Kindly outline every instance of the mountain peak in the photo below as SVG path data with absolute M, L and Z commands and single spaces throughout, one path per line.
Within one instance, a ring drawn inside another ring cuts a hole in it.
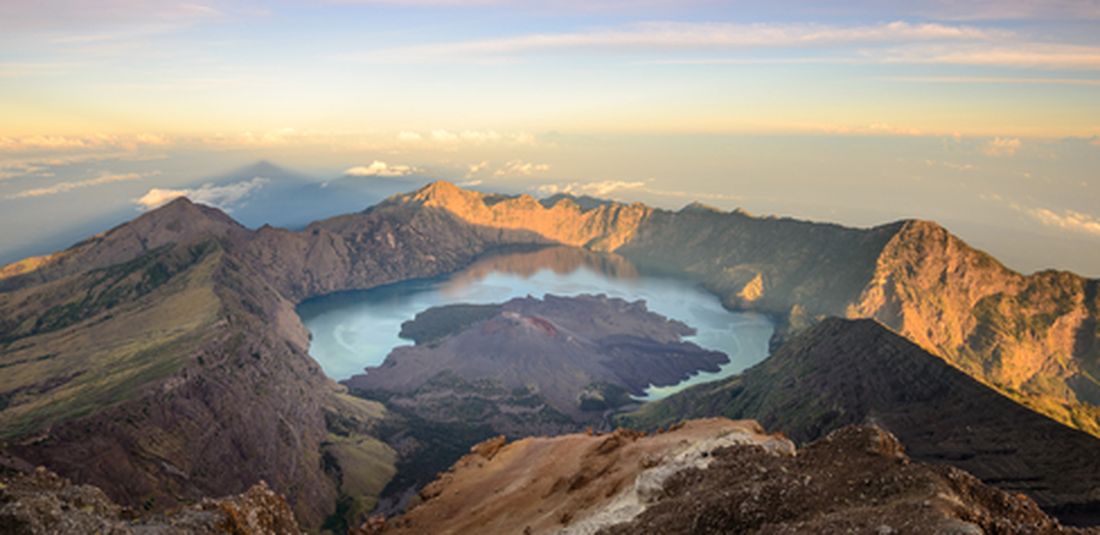
M 698 201 L 694 201 L 680 209 L 680 213 L 722 213 L 722 210 L 718 208 Z

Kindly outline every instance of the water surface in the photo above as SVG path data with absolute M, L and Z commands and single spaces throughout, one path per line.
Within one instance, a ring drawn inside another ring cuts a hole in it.
M 697 330 L 697 335 L 686 338 L 705 348 L 721 351 L 731 360 L 717 373 L 700 373 L 675 386 L 648 389 L 645 399 L 657 399 L 692 385 L 733 375 L 765 358 L 773 326 L 768 318 L 760 314 L 729 311 L 722 307 L 718 299 L 687 280 L 642 274 L 622 257 L 598 254 L 566 247 L 552 248 L 496 255 L 479 261 L 459 272 L 438 278 L 404 282 L 364 291 L 345 292 L 306 301 L 297 310 L 313 336 L 310 352 L 330 377 L 341 380 L 380 364 L 394 347 L 411 343 L 398 337 L 401 324 L 427 308 L 453 303 L 500 303 L 516 297 L 554 295 L 604 294 L 632 301 L 643 299 L 651 311 L 684 322 Z

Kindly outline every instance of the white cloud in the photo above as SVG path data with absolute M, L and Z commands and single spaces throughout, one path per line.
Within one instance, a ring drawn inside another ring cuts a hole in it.
M 925 160 L 925 165 L 931 167 L 942 167 L 957 171 L 972 171 L 978 168 L 974 164 L 961 164 L 952 162 L 931 160 Z
M 74 190 L 120 182 L 137 180 L 160 173 L 158 172 L 151 173 L 135 173 L 115 174 L 105 173 L 95 178 L 78 181 L 64 182 L 45 187 L 24 190 L 5 196 L 8 200 L 49 196 L 70 192 Z
M 131 135 L 96 134 L 81 136 L 36 135 L 17 137 L 0 137 L 0 152 L 78 150 L 113 148 L 118 149 L 134 150 L 143 146 L 160 146 L 172 142 L 166 137 L 158 134 L 140 133 Z
M 647 185 L 653 182 L 651 178 L 649 181 L 633 181 L 609 180 L 590 182 L 579 182 L 548 184 L 538 186 L 535 190 L 539 196 L 547 196 L 561 193 L 578 196 L 588 195 L 598 197 L 613 197 L 616 193 L 629 191 L 648 195 L 697 201 L 743 201 L 743 197 L 730 194 L 660 189 Z
M 438 142 L 451 142 L 456 141 L 460 138 L 458 135 L 446 130 L 441 129 L 437 130 L 433 130 L 431 133 L 431 138 Z
M 863 55 L 868 62 L 894 63 L 995 66 L 1022 68 L 1055 69 L 1100 69 L 1100 48 L 1082 45 L 1041 43 L 1013 40 L 1003 42 L 962 45 L 956 44 L 921 44 L 884 51 L 880 50 L 868 51 Z
M 576 182 L 565 184 L 548 184 L 537 187 L 537 192 L 544 196 L 562 193 L 572 195 L 587 195 L 599 197 L 604 197 L 623 190 L 636 190 L 645 188 L 645 183 L 639 181 L 635 182 L 612 180 L 592 182 Z
M 412 143 L 429 142 L 446 147 L 452 147 L 462 144 L 477 145 L 500 144 L 530 146 L 537 144 L 535 136 L 526 132 L 503 132 L 492 130 L 471 130 L 453 131 L 445 129 L 435 129 L 425 133 L 413 131 L 402 131 L 397 134 L 396 138 L 399 143 Z
M 731 49 L 803 46 L 807 47 L 841 43 L 889 43 L 940 40 L 987 40 L 1005 36 L 1005 32 L 969 26 L 896 21 L 874 25 L 840 26 L 816 24 L 749 24 L 682 22 L 645 22 L 618 27 L 572 32 L 531 34 L 491 39 L 402 47 L 355 55 L 350 58 L 374 62 L 447 61 L 483 61 L 487 58 L 503 58 L 521 53 L 547 50 L 585 48 L 621 49 Z
M 470 179 L 481 173 L 488 167 L 489 163 L 488 161 L 482 161 L 477 163 L 471 164 L 467 166 L 467 172 L 464 176 L 465 179 Z
M 985 144 L 982 148 L 982 153 L 991 157 L 1009 157 L 1015 155 L 1022 146 L 1022 142 L 1016 138 L 1004 138 L 996 137 Z
M 496 170 L 492 175 L 496 177 L 521 176 L 531 176 L 537 173 L 542 173 L 550 170 L 550 165 L 542 163 L 533 163 L 520 160 L 513 160 L 508 162 L 502 167 Z
M 1100 235 L 1100 217 L 1098 217 L 1068 209 L 1058 212 L 1045 208 L 1032 208 L 1016 207 L 1044 225 L 1079 232 Z
M 893 81 L 936 84 L 964 84 L 987 85 L 1069 85 L 1100 86 L 1100 79 L 1080 78 L 1034 77 L 1008 77 L 986 76 L 894 76 L 886 78 Z
M 406 176 L 416 171 L 416 168 L 406 165 L 391 165 L 385 162 L 376 160 L 367 166 L 358 166 L 350 168 L 344 171 L 344 175 L 359 177 L 391 177 Z
M 218 186 L 211 184 L 205 184 L 197 188 L 183 189 L 171 189 L 155 188 L 151 189 L 143 196 L 132 201 L 141 209 L 146 210 L 153 209 L 179 197 L 186 197 L 194 202 L 213 206 L 227 211 L 255 191 L 263 187 L 268 183 L 269 179 L 262 177 L 255 177 L 249 180 Z

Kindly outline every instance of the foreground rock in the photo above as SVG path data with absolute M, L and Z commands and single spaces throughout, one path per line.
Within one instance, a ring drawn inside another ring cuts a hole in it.
M 51 472 L 41 468 L 30 473 L 0 475 L 0 533 L 16 535 L 83 534 L 122 535 L 136 533 L 172 535 L 230 534 L 249 535 L 286 535 L 302 533 L 286 500 L 261 482 L 239 495 L 217 499 L 203 499 L 199 503 L 157 515 L 142 515 L 131 509 L 121 507 L 110 500 L 102 490 L 90 485 L 75 485 Z
M 548 438 L 527 438 L 506 445 L 502 437 L 479 444 L 450 470 L 419 493 L 424 502 L 384 526 L 385 533 L 550 533 L 567 527 L 585 533 L 634 518 L 659 497 L 664 482 L 680 471 L 709 465 L 712 451 L 735 445 L 755 445 L 774 455 L 793 455 L 794 445 L 780 436 L 767 435 L 754 422 L 737 422 L 725 419 L 695 420 L 672 432 L 653 436 L 624 431 L 607 434 L 574 434 Z
M 848 427 L 796 452 L 792 443 L 778 435 L 767 435 L 755 422 L 712 419 L 688 421 L 676 429 L 650 436 L 625 430 L 609 434 L 526 439 L 505 445 L 502 440 L 484 442 L 421 493 L 422 502 L 401 517 L 364 524 L 360 533 L 503 533 L 622 534 L 645 533 L 681 534 L 766 532 L 771 533 L 1052 533 L 1067 531 L 1028 498 L 998 491 L 960 470 L 910 461 L 895 437 L 876 427 Z
M 1036 413 L 980 383 L 874 321 L 831 319 L 824 321 L 784 344 L 763 362 L 730 379 L 686 389 L 622 419 L 626 424 L 647 430 L 669 425 L 686 418 L 717 416 L 754 419 L 805 444 L 846 425 L 872 422 L 896 434 L 914 459 L 953 465 L 1005 490 L 1024 493 L 1067 522 L 1100 524 L 1100 440 Z

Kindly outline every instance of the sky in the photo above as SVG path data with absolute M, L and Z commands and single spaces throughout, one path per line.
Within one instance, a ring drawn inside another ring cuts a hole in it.
M 197 196 L 230 212 L 277 182 L 273 177 L 232 176 L 231 171 L 265 159 L 314 180 L 446 179 L 475 188 L 546 195 L 558 192 L 590 194 L 675 208 L 696 200 L 727 209 L 869 226 L 907 217 L 933 219 L 1022 272 L 1054 267 L 1100 277 L 1100 1 L 1004 1 L 730 2 L 702 0 L 544 0 L 540 1 L 440 0 L 221 1 L 43 0 L 0 4 L 0 262 L 57 248 L 50 237 L 91 235 L 178 195 Z

